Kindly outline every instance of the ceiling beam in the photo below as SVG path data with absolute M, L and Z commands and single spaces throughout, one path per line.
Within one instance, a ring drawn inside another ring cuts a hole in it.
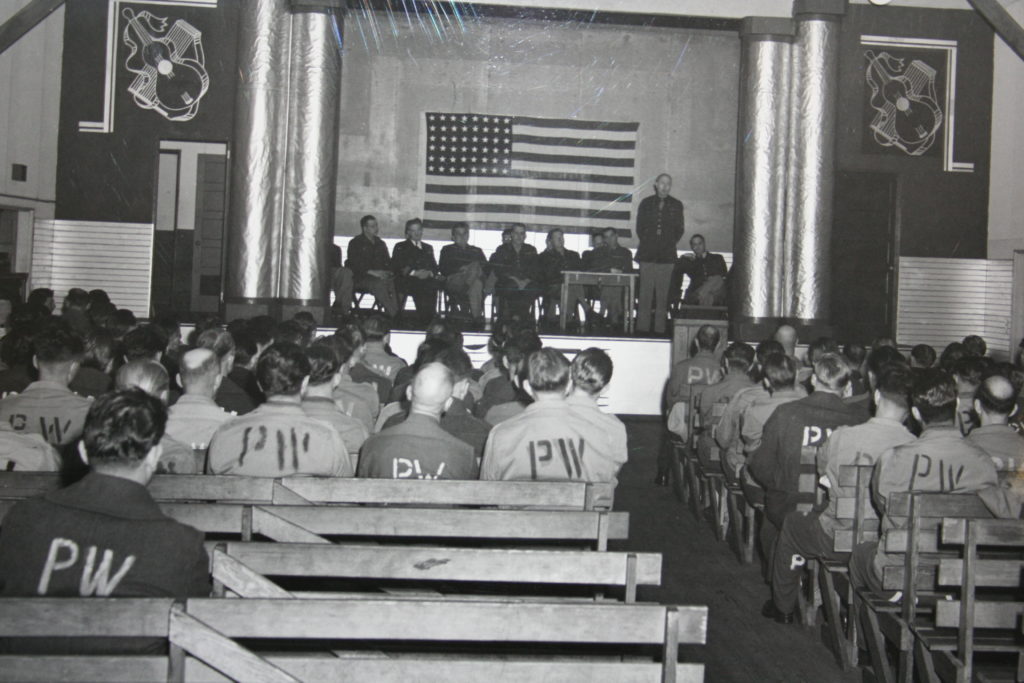
M 0 26 L 0 54 L 2 54 L 52 13 L 64 4 L 64 0 L 31 0 L 25 6 Z
M 1020 58 L 1024 60 L 1024 29 L 1002 5 L 998 0 L 967 0 L 978 11 L 995 31 Z

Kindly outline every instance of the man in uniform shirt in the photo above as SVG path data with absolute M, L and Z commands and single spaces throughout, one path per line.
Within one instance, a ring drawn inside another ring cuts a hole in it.
M 872 481 L 872 495 L 876 508 L 882 512 L 880 541 L 861 544 L 855 548 L 850 560 L 850 579 L 855 587 L 868 588 L 877 593 L 882 593 L 881 577 L 885 565 L 902 564 L 901 556 L 890 556 L 884 552 L 884 539 L 889 530 L 906 526 L 906 518 L 894 518 L 886 512 L 888 497 L 895 492 L 968 493 L 995 486 L 998 480 L 993 460 L 984 451 L 964 439 L 957 426 L 957 386 L 953 377 L 944 371 L 936 369 L 920 370 L 913 390 L 911 411 L 914 417 L 925 429 L 916 440 L 883 452 L 876 465 Z
M 333 392 L 340 381 L 341 365 L 333 348 L 327 343 L 316 342 L 305 350 L 310 363 L 310 377 L 307 389 L 301 401 L 301 407 L 306 414 L 333 427 L 341 437 L 348 452 L 355 458 L 369 435 L 368 429 L 360 419 L 343 411 L 333 397 Z
M 602 234 L 603 246 L 595 249 L 588 268 L 585 263 L 585 269 L 595 272 L 622 273 L 630 273 L 634 271 L 632 253 L 627 249 L 619 245 L 617 229 L 609 227 L 604 230 Z M 606 314 L 608 322 L 615 326 L 623 323 L 623 287 L 613 286 L 601 286 L 600 291 L 600 298 L 602 309 Z
M 440 253 L 439 271 L 444 280 L 444 287 L 453 305 L 467 306 L 474 322 L 478 324 L 483 322 L 483 308 L 485 273 L 488 261 L 481 248 L 469 245 L 469 228 L 465 223 L 461 223 L 454 226 L 451 231 L 452 243 L 443 247 Z
M 360 364 L 382 377 L 393 383 L 398 372 L 408 365 L 405 361 L 389 351 L 387 347 L 390 341 L 390 324 L 383 316 L 375 315 L 369 317 L 362 326 L 362 330 L 365 337 L 365 343 L 362 350 Z
M 478 465 L 472 446 L 454 437 L 443 429 L 439 423 L 442 414 L 450 403 L 454 386 L 454 378 L 450 370 L 441 363 L 426 363 L 417 373 L 408 391 L 410 414 L 405 420 L 370 437 L 364 445 L 359 466 L 359 476 L 371 478 L 414 479 L 477 479 Z
M 685 254 L 680 257 L 675 267 L 678 278 L 675 282 L 671 295 L 678 299 L 683 274 L 689 277 L 689 283 L 683 299 L 683 304 L 706 306 L 720 306 L 726 303 L 725 279 L 727 272 L 725 260 L 721 255 L 708 252 L 704 237 L 698 233 L 690 238 L 690 244 L 693 254 Z
M 565 249 L 564 232 L 556 227 L 548 232 L 546 243 L 548 247 L 538 256 L 539 278 L 544 293 L 543 298 L 546 322 L 552 323 L 557 320 L 557 310 L 561 297 L 561 290 L 563 279 L 563 271 L 578 271 L 582 269 L 582 262 L 580 256 L 576 251 Z M 570 308 L 566 315 L 571 318 L 576 318 L 577 304 L 587 308 L 582 286 L 574 285 L 569 288 L 568 304 Z
M 213 398 L 222 381 L 220 361 L 212 351 L 204 348 L 196 348 L 181 356 L 180 375 L 184 393 L 169 410 L 166 433 L 177 441 L 205 450 L 216 430 L 235 416 L 216 404 Z
M 0 421 L 8 424 L 13 431 L 38 434 L 58 448 L 73 442 L 81 435 L 90 400 L 72 393 L 68 386 L 78 370 L 84 350 L 84 343 L 64 322 L 54 321 L 43 326 L 34 337 L 35 352 L 33 361 L 39 372 L 39 379 L 27 386 L 23 392 L 0 400 Z
M 381 408 L 378 392 L 373 385 L 355 381 L 351 375 L 351 369 L 360 362 L 363 352 L 363 338 L 360 333 L 350 328 L 340 328 L 328 341 L 339 360 L 339 380 L 332 392 L 332 397 L 345 413 L 357 418 L 363 423 L 368 432 L 372 432 L 377 417 Z
M 980 420 L 980 426 L 972 429 L 966 440 L 985 451 L 993 460 L 997 469 L 1001 471 L 1024 469 L 1024 438 L 1009 426 L 1009 418 L 1016 408 L 1017 394 L 1010 380 L 1000 375 L 992 375 L 983 380 L 976 393 L 973 403 L 974 409 Z
M 392 268 L 396 275 L 400 304 L 404 304 L 405 297 L 409 295 L 413 298 L 419 324 L 426 325 L 435 315 L 439 273 L 432 246 L 422 241 L 423 229 L 422 220 L 415 218 L 406 222 L 405 227 L 406 240 L 395 245 L 392 255 Z
M 655 195 L 644 198 L 638 207 L 636 229 L 639 244 L 636 256 L 640 272 L 637 332 L 644 333 L 651 331 L 652 303 L 654 307 L 654 332 L 659 335 L 665 332 L 670 283 L 677 256 L 676 246 L 684 233 L 684 216 L 682 203 L 671 195 L 672 177 L 663 172 L 655 181 Z
M 496 277 L 495 296 L 501 299 L 500 309 L 503 320 L 527 320 L 530 306 L 542 292 L 539 282 L 538 255 L 536 249 L 531 245 L 525 243 L 527 229 L 521 224 L 516 224 L 512 228 L 510 241 L 499 246 L 490 259 L 491 268 Z
M 582 269 L 589 272 L 595 271 L 594 264 L 594 260 L 598 255 L 599 250 L 605 245 L 603 231 L 593 231 L 590 235 L 590 248 L 582 253 L 581 257 Z
M 827 440 L 817 460 L 818 473 L 828 478 L 828 508 L 818 513 L 793 512 L 785 517 L 773 558 L 771 573 L 772 599 L 762 607 L 762 614 L 782 623 L 791 623 L 797 599 L 802 568 L 810 559 L 845 560 L 848 554 L 834 551 L 834 534 L 836 529 L 849 527 L 847 522 L 837 520 L 837 501 L 841 498 L 853 498 L 856 494 L 856 488 L 840 486 L 839 469 L 846 465 L 873 465 L 886 450 L 914 441 L 914 436 L 902 425 L 909 413 L 909 398 L 913 377 L 908 367 L 890 367 L 883 371 L 874 394 L 876 415 L 863 424 L 837 428 Z
M 722 365 L 724 371 L 721 381 L 711 385 L 702 390 L 700 394 L 700 411 L 701 425 L 705 426 L 698 440 L 697 454 L 703 466 L 713 471 L 721 468 L 721 463 L 713 463 L 710 459 L 713 447 L 717 447 L 713 436 L 718 426 L 714 414 L 716 405 L 727 404 L 736 393 L 753 385 L 749 375 L 755 359 L 755 350 L 747 344 L 739 342 L 730 345 L 723 354 Z
M 377 220 L 373 215 L 365 215 L 360 220 L 362 233 L 352 238 L 348 245 L 348 257 L 344 265 L 353 273 L 352 284 L 354 290 L 342 292 L 341 296 L 344 301 L 351 301 L 355 290 L 369 292 L 384 308 L 387 315 L 393 317 L 398 314 L 398 307 L 391 261 L 386 245 L 378 236 L 379 228 Z
M 760 446 L 749 455 L 747 468 L 753 479 L 765 489 L 765 520 L 761 535 L 762 549 L 768 554 L 774 548 L 776 536 L 785 516 L 796 509 L 799 493 L 799 476 L 802 448 L 821 445 L 837 426 L 860 424 L 868 419 L 867 413 L 842 401 L 850 391 L 848 366 L 838 354 L 824 353 L 815 362 L 813 380 L 814 392 L 805 398 L 784 404 L 775 409 L 765 424 Z
M 56 472 L 61 470 L 62 462 L 59 454 L 54 447 L 45 441 L 40 434 L 19 433 L 12 430 L 9 425 L 0 422 L 0 471 L 41 471 Z
M 221 365 L 220 372 L 222 379 L 214 396 L 214 400 L 216 404 L 227 411 L 239 415 L 243 415 L 251 411 L 256 407 L 256 403 L 247 391 L 229 376 L 234 368 L 235 352 L 235 344 L 232 336 L 228 331 L 217 328 L 211 328 L 201 333 L 196 341 L 196 346 L 213 351 L 219 359 Z
M 310 363 L 302 348 L 289 342 L 272 345 L 262 356 L 257 367 L 258 379 L 267 396 L 267 402 L 248 414 L 224 424 L 214 435 L 209 448 L 208 460 L 210 473 L 273 477 L 305 475 L 349 477 L 354 475 L 354 456 L 350 456 L 341 437 L 334 428 L 306 414 L 301 407 L 301 399 L 309 380 Z
M 540 480 L 606 482 L 615 485 L 618 471 L 627 459 L 627 453 L 621 450 L 621 442 L 607 432 L 595 430 L 593 420 L 580 414 L 580 408 L 567 402 L 566 398 L 570 391 L 570 364 L 560 352 L 550 348 L 543 348 L 530 354 L 527 361 L 527 378 L 524 382 L 525 391 L 535 400 L 522 413 L 503 422 L 493 429 L 486 447 L 480 475 L 481 480 Z
M 723 454 L 723 470 L 728 481 L 734 483 L 740 468 L 745 461 L 740 434 L 741 420 L 744 410 L 758 400 L 768 399 L 770 394 L 764 383 L 765 360 L 773 354 L 783 355 L 781 346 L 773 340 L 766 340 L 758 344 L 755 353 L 756 367 L 752 369 L 751 376 L 755 376 L 760 380 L 748 388 L 737 391 L 726 407 L 716 427 L 714 437 Z
M 162 403 L 137 388 L 98 397 L 89 410 L 79 451 L 93 471 L 75 484 L 16 504 L 5 517 L 0 538 L 0 584 L 4 596 L 81 597 L 169 597 L 180 599 L 210 595 L 208 558 L 201 533 L 164 515 L 146 488 L 160 460 L 166 413 Z M 116 638 L 61 643 L 58 638 L 10 643 L 18 651 L 139 652 L 158 653 L 165 648 L 166 640 Z

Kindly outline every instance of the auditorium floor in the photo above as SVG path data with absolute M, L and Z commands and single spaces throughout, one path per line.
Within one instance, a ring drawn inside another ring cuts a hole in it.
M 663 580 L 660 589 L 641 589 L 639 599 L 672 604 L 705 604 L 709 606 L 708 645 L 704 648 L 686 649 L 684 656 L 706 662 L 708 683 L 756 681 L 766 683 L 779 681 L 817 683 L 861 680 L 858 672 L 843 673 L 821 640 L 818 630 L 796 625 L 779 625 L 760 616 L 760 607 L 770 594 L 757 565 L 742 566 L 729 545 L 716 539 L 709 523 L 699 521 L 675 499 L 670 489 L 653 486 L 660 426 L 650 419 L 627 420 L 630 457 L 621 473 L 614 508 L 631 512 L 630 541 L 611 548 L 663 553 Z

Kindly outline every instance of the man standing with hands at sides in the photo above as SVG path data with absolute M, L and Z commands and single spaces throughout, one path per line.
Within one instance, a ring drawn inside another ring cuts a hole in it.
M 637 211 L 636 233 L 639 241 L 636 259 L 639 264 L 639 297 L 637 331 L 641 333 L 651 332 L 651 307 L 654 306 L 654 332 L 659 335 L 665 333 L 669 291 L 676 257 L 676 245 L 684 233 L 684 216 L 682 202 L 669 194 L 673 178 L 664 172 L 655 181 L 655 194 L 642 200 Z
M 423 229 L 422 220 L 415 218 L 406 222 L 405 227 L 406 240 L 395 245 L 392 256 L 393 268 L 397 276 L 398 288 L 403 301 L 407 295 L 413 298 L 419 323 L 424 327 L 435 314 L 438 268 L 432 246 L 422 241 Z
M 394 317 L 398 311 L 397 300 L 390 258 L 385 243 L 378 237 L 379 227 L 376 218 L 370 214 L 359 219 L 362 233 L 351 239 L 348 246 L 348 258 L 344 265 L 353 272 L 352 288 L 369 292 L 384 308 L 387 315 Z M 353 294 L 352 290 L 340 292 L 341 301 L 351 301 Z
M 444 288 L 455 305 L 467 305 L 475 324 L 483 324 L 484 279 L 487 260 L 481 248 L 469 245 L 469 226 L 461 222 L 451 229 L 452 243 L 441 248 L 439 269 L 441 274 L 445 279 Z

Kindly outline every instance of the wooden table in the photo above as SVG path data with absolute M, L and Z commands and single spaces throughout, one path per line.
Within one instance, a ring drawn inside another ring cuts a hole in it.
M 634 329 L 635 315 L 634 307 L 637 273 L 619 273 L 575 271 L 563 271 L 563 282 L 561 288 L 560 315 L 560 328 L 562 332 L 566 331 L 569 306 L 569 288 L 573 285 L 585 285 L 622 287 L 623 303 L 624 326 L 626 334 L 632 334 Z

